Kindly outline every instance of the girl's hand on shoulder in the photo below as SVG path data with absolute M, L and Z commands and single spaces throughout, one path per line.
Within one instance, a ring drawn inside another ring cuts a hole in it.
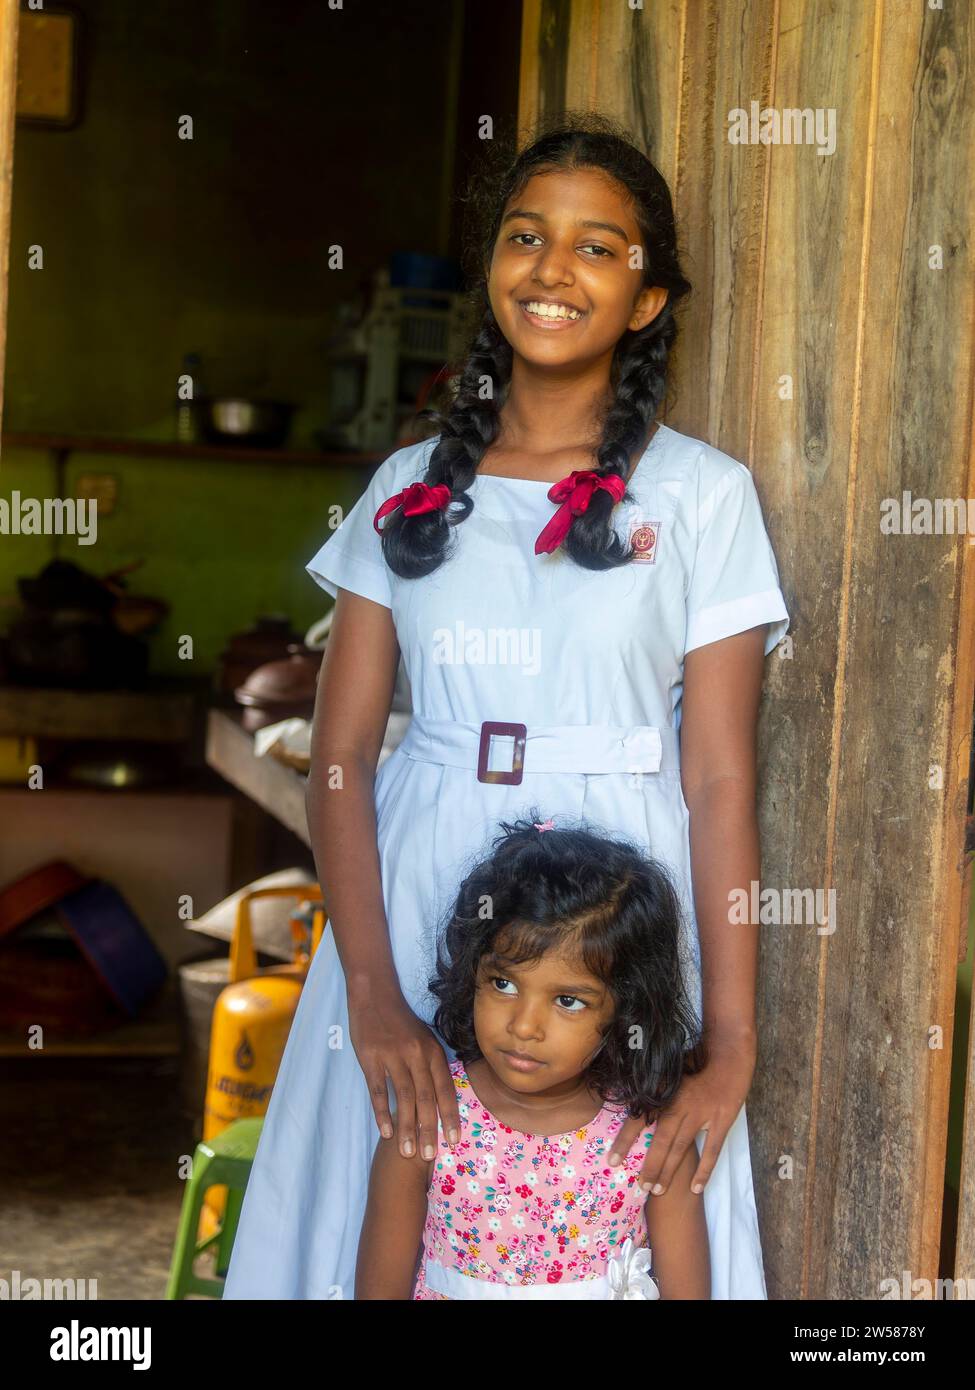
M 671 1103 L 659 1116 L 639 1179 L 646 1192 L 660 1187 L 655 1196 L 665 1192 L 700 1130 L 706 1130 L 706 1139 L 691 1185 L 691 1191 L 702 1191 L 710 1177 L 727 1134 L 742 1108 L 750 1088 L 756 1063 L 756 1043 L 751 1035 L 740 1039 L 718 1036 L 707 1041 L 709 1060 L 700 1072 L 685 1076 Z M 610 1165 L 621 1162 L 646 1127 L 646 1119 L 638 1117 L 625 1121 L 618 1132 L 607 1159 Z
M 384 1140 L 392 1138 L 394 1130 L 387 1089 L 387 1074 L 391 1080 L 396 1099 L 395 1126 L 399 1151 L 405 1159 L 417 1153 L 424 1159 L 432 1159 L 437 1151 L 438 1115 L 450 1145 L 458 1143 L 460 1135 L 460 1119 L 455 1088 L 444 1049 L 434 1033 L 410 1008 L 400 991 L 391 989 L 365 999 L 349 997 L 350 1039 L 366 1079 L 376 1121 Z

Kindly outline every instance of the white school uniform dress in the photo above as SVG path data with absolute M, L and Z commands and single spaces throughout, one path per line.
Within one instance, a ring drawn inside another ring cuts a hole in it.
M 558 825 L 584 823 L 601 832 L 629 837 L 670 868 L 683 904 L 685 976 L 692 1004 L 700 1017 L 700 953 L 691 886 L 688 815 L 679 777 L 679 734 L 684 656 L 693 649 L 768 622 L 766 654 L 779 643 L 790 623 L 753 479 L 746 466 L 714 447 L 659 424 L 612 514 L 616 532 L 639 548 L 640 558 L 601 573 L 581 568 L 563 550 L 536 556 L 534 541 L 556 510 L 547 482 L 478 474 L 469 490 L 474 510 L 451 533 L 449 557 L 431 576 L 401 580 L 385 563 L 373 519 L 383 501 L 424 476 L 435 438 L 398 449 L 376 470 L 363 495 L 306 568 L 332 596 L 341 587 L 390 608 L 411 688 L 414 714 L 406 736 L 376 773 L 374 785 L 382 888 L 395 965 L 407 1002 L 430 1023 L 436 1002 L 428 989 L 436 936 L 465 873 L 489 849 L 499 821 L 535 810 Z M 345 982 L 332 933 L 327 930 L 309 970 L 275 1083 L 243 1205 L 224 1298 L 353 1299 L 356 1256 L 373 1151 L 380 1138 L 364 1079 L 349 1038 Z M 714 1300 L 767 1298 L 744 1106 L 727 1135 L 704 1193 Z M 487 782 L 477 775 L 479 750 L 488 754 L 487 771 L 512 772 L 516 739 L 483 733 L 486 721 L 525 725 L 522 782 Z

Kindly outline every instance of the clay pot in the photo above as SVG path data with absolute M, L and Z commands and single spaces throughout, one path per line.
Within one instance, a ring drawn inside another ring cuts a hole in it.
M 258 729 L 291 717 L 312 719 L 316 689 L 323 653 L 306 647 L 301 643 L 289 644 L 287 658 L 267 663 L 254 670 L 234 692 L 235 701 L 244 708 L 243 727 L 252 732 Z

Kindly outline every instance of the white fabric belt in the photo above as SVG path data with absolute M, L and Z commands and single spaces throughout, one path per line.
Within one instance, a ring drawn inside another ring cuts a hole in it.
M 492 1282 L 462 1274 L 459 1270 L 428 1259 L 423 1270 L 425 1284 L 431 1290 L 453 1300 L 605 1300 L 613 1296 L 607 1275 L 601 1275 L 589 1280 L 576 1280 L 561 1282 L 557 1284 L 513 1285 Z
M 524 726 L 523 776 L 538 773 L 650 773 L 667 770 L 680 770 L 679 735 L 676 730 L 643 725 L 598 725 Z M 511 771 L 514 762 L 515 738 L 509 728 L 508 734 L 486 731 L 486 725 L 434 719 L 415 713 L 398 748 L 409 758 L 463 768 L 477 774 L 480 755 L 489 757 L 488 770 Z

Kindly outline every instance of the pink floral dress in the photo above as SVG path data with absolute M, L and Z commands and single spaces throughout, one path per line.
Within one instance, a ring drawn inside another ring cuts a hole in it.
M 658 1298 L 657 1285 L 648 1273 L 650 1261 L 645 1220 L 646 1196 L 636 1182 L 656 1125 L 649 1126 L 621 1164 L 612 1168 L 604 1160 L 625 1117 L 623 1110 L 606 1105 L 585 1128 L 563 1134 L 543 1136 L 522 1133 L 498 1121 L 479 1100 L 459 1058 L 450 1064 L 459 1104 L 462 1137 L 453 1151 L 438 1125 L 438 1149 L 431 1176 L 422 1249 L 413 1300 L 524 1298 Z

